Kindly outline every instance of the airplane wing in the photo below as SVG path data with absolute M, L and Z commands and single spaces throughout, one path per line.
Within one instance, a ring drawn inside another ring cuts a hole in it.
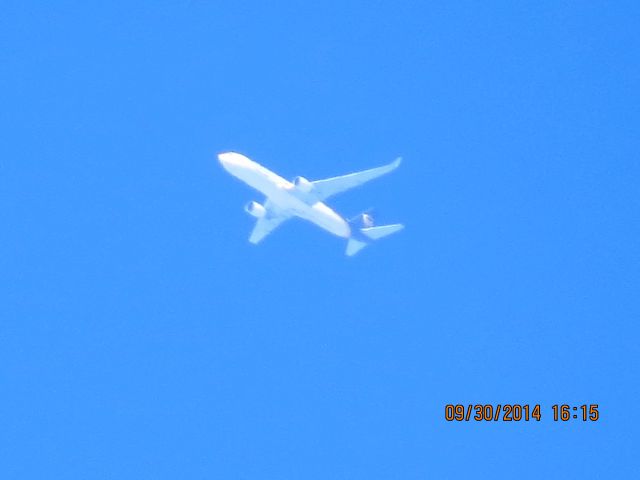
M 312 182 L 314 188 L 314 192 L 319 201 L 323 201 L 329 197 L 361 185 L 371 180 L 395 170 L 401 163 L 400 157 L 390 164 L 380 167 L 341 176 Z
M 276 207 L 269 199 L 263 204 L 266 211 L 264 216 L 258 219 L 250 236 L 249 241 L 254 244 L 257 244 L 282 223 L 291 217 L 291 215 L 285 211 Z

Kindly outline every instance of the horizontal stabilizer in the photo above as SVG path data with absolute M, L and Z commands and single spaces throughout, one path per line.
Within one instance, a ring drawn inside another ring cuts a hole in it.
M 394 224 L 390 225 L 378 226 L 373 227 L 363 228 L 359 230 L 367 237 L 373 240 L 377 240 L 397 232 L 403 229 L 405 225 L 399 224 Z
M 348 241 L 346 252 L 347 257 L 348 256 L 352 256 L 359 252 L 361 250 L 368 245 L 368 244 L 362 241 L 357 240 L 351 237 Z
M 401 224 L 392 224 L 394 225 L 389 225 L 361 228 L 359 230 L 359 234 L 354 237 L 349 238 L 346 251 L 346 256 L 353 256 L 369 244 L 369 240 L 377 240 L 397 232 L 405 227 Z

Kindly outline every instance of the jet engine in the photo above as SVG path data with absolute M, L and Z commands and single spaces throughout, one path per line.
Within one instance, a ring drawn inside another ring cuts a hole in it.
M 266 212 L 264 206 L 254 201 L 250 201 L 245 207 L 245 211 L 251 215 L 256 218 L 261 218 L 265 216 Z
M 295 187 L 295 188 L 304 193 L 310 193 L 313 188 L 313 184 L 310 182 L 305 178 L 301 176 L 298 176 L 294 178 L 293 183 Z

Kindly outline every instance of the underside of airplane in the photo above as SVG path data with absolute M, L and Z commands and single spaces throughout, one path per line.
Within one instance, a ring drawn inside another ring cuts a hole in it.
M 324 203 L 330 197 L 359 186 L 394 170 L 400 165 L 400 158 L 385 166 L 322 180 L 310 181 L 300 175 L 290 182 L 243 155 L 235 152 L 226 152 L 218 155 L 219 162 L 229 173 L 265 195 L 267 199 L 261 204 L 252 200 L 245 207 L 245 211 L 257 219 L 248 241 L 256 245 L 286 220 L 295 217 L 304 219 L 337 236 L 348 239 L 346 255 L 352 256 L 374 241 L 404 229 L 402 224 L 374 226 L 372 217 L 367 214 L 361 214 L 353 221 L 347 221 Z

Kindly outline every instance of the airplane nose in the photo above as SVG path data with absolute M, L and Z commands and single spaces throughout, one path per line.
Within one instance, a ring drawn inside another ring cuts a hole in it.
M 234 152 L 225 152 L 218 154 L 218 159 L 223 168 L 232 173 L 240 170 L 244 170 L 250 167 L 252 163 L 249 159 L 241 154 Z
M 219 162 L 223 164 L 224 165 L 228 163 L 231 163 L 233 159 L 233 153 L 229 152 L 224 152 L 217 155 Z
M 247 159 L 242 155 L 235 152 L 225 152 L 218 154 L 218 159 L 224 167 L 231 167 L 242 166 L 247 163 Z
M 224 152 L 217 155 L 218 159 L 222 167 L 229 172 L 233 169 L 238 165 L 237 154 L 230 152 Z

